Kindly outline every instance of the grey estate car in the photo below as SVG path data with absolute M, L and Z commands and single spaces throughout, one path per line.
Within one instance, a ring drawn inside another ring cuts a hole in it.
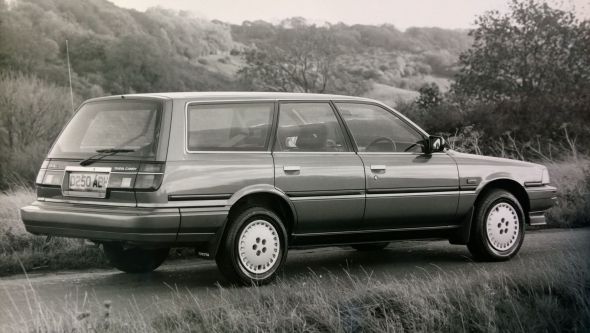
M 449 149 L 441 137 L 431 136 L 401 114 L 373 99 L 332 95 L 280 93 L 202 93 L 124 94 L 85 101 L 59 136 L 42 165 L 37 178 L 37 200 L 21 210 L 26 229 L 33 234 L 83 238 L 102 245 L 106 255 L 115 268 L 132 273 L 150 272 L 166 259 L 170 247 L 194 247 L 201 256 L 215 259 L 220 270 L 231 281 L 244 284 L 269 282 L 285 262 L 288 249 L 312 246 L 349 245 L 358 250 L 381 250 L 392 240 L 411 238 L 446 238 L 453 244 L 465 244 L 477 260 L 507 260 L 517 253 L 524 239 L 525 224 L 544 224 L 544 210 L 554 205 L 556 188 L 550 186 L 547 169 L 541 165 L 519 161 L 460 153 Z

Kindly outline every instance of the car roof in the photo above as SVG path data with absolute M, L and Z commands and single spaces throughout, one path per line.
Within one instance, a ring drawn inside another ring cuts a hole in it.
M 118 98 L 146 98 L 169 99 L 190 99 L 202 101 L 227 100 L 258 100 L 262 99 L 283 100 L 347 100 L 364 101 L 377 102 L 367 98 L 330 94 L 297 93 L 281 92 L 232 92 L 218 91 L 216 92 L 173 92 L 153 93 L 131 94 L 107 96 L 92 99 L 92 101 L 98 100 Z

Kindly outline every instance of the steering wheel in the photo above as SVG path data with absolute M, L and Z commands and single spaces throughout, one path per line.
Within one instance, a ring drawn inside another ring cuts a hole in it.
M 421 141 L 416 142 L 410 145 L 405 149 L 404 148 L 404 152 L 408 152 L 409 151 L 413 148 L 420 144 L 424 144 L 423 143 L 422 139 Z
M 388 150 L 376 149 L 378 150 L 373 150 L 372 146 L 377 146 L 376 148 L 378 148 L 378 144 L 379 145 L 386 143 L 385 144 L 389 143 L 390 144 L 392 149 L 391 152 L 393 152 L 397 151 L 397 148 L 395 142 L 391 139 L 387 137 L 377 137 L 377 138 L 367 145 L 365 150 L 368 152 L 372 151 L 375 152 L 381 152 L 386 151 L 384 152 L 389 152 Z

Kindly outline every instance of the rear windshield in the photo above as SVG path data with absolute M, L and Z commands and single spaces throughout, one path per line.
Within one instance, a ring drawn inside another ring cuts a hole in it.
M 94 102 L 83 105 L 78 111 L 61 134 L 50 152 L 49 157 L 81 157 L 96 154 L 97 150 L 112 149 L 124 149 L 133 151 L 120 153 L 115 156 L 129 156 L 147 158 L 155 156 L 157 147 L 161 116 L 161 104 L 153 101 L 131 101 L 112 101 Z

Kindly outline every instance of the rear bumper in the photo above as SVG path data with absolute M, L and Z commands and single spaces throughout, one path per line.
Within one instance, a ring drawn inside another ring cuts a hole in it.
M 546 210 L 552 208 L 557 202 L 557 197 L 556 188 L 552 186 L 545 185 L 541 186 L 529 187 L 526 189 L 529 199 L 529 225 L 545 225 L 546 223 L 545 215 L 544 214 Z
M 52 203 L 36 201 L 31 205 L 21 208 L 21 217 L 28 232 L 35 234 L 89 239 L 96 241 L 125 241 L 134 243 L 173 244 L 177 242 L 179 230 L 181 226 L 181 213 L 179 208 L 147 208 L 79 205 L 64 203 Z M 200 233 L 192 233 L 191 242 L 207 242 L 215 235 L 210 229 Z M 207 217 L 206 213 L 201 217 Z

